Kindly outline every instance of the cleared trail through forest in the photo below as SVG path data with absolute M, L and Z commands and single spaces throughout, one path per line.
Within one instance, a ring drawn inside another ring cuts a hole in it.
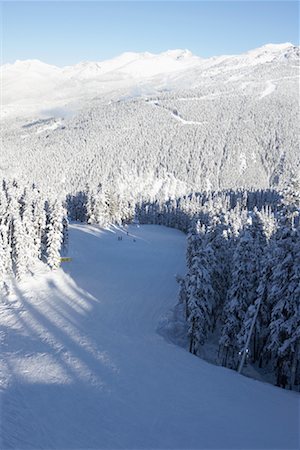
M 159 103 L 159 102 L 155 101 L 148 102 L 155 106 L 163 109 L 167 111 L 171 114 L 171 117 L 185 125 L 201 125 L 207 123 L 207 121 L 195 121 L 187 120 L 183 118 L 178 114 L 177 109 L 176 111 L 171 108 L 163 106 Z M 183 99 L 178 99 L 181 100 Z
M 299 445 L 299 398 L 297 394 L 249 379 L 227 369 L 211 365 L 190 354 L 184 349 L 167 342 L 156 331 L 160 318 L 176 303 L 177 289 L 175 274 L 184 274 L 185 260 L 185 236 L 179 231 L 157 226 L 128 227 L 128 232 L 116 229 L 104 231 L 92 226 L 72 225 L 70 236 L 70 255 L 74 260 L 56 272 L 39 275 L 15 286 L 12 293 L 1 302 L 0 311 L 2 358 L 0 365 L 1 397 L 1 449 L 198 449 L 202 448 L 229 449 L 293 449 Z

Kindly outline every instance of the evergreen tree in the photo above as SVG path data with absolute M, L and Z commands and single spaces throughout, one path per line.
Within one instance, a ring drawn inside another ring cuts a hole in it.
M 254 304 L 256 297 L 256 291 L 258 287 L 259 267 L 259 254 L 261 251 L 256 245 L 251 229 L 249 224 L 241 234 L 236 247 L 233 257 L 233 264 L 231 280 L 231 284 L 228 293 L 228 297 L 224 312 L 225 314 L 225 322 L 221 332 L 220 345 L 227 355 L 225 359 L 226 366 L 229 362 L 230 367 L 237 367 L 238 361 L 246 339 L 245 333 L 243 331 L 242 326 L 248 307 Z M 229 356 L 229 361 L 226 360 Z
M 25 240 L 25 234 L 21 222 L 19 218 L 13 215 L 11 222 L 11 232 L 12 238 L 11 247 L 12 269 L 15 276 L 19 280 L 24 276 L 27 270 L 28 266 L 28 260 L 26 252 L 26 247 L 24 246 Z
M 189 327 L 188 331 L 190 339 L 190 353 L 198 354 L 200 346 L 204 344 L 210 331 L 212 331 L 213 321 L 212 315 L 214 306 L 215 299 L 210 272 L 210 266 L 213 256 L 213 252 L 210 245 L 206 243 L 203 237 L 201 249 L 198 254 L 192 257 L 191 265 L 187 280 L 187 293 L 188 303 L 187 307 L 188 313 L 188 323 Z
M 272 307 L 268 348 L 271 352 L 274 368 L 277 374 L 277 385 L 283 387 L 294 382 L 295 365 L 294 358 L 298 351 L 299 331 L 300 333 L 299 310 L 299 285 L 300 281 L 299 272 L 299 231 L 292 228 L 291 220 L 286 220 L 278 232 L 277 249 L 276 247 L 274 266 L 271 278 L 271 285 L 270 300 Z
M 48 213 L 49 217 L 46 232 L 46 247 L 47 263 L 51 269 L 57 269 L 60 265 L 60 252 L 63 239 L 63 226 L 62 224 L 63 212 L 61 204 L 57 200 L 55 202 L 49 205 L 49 211 Z

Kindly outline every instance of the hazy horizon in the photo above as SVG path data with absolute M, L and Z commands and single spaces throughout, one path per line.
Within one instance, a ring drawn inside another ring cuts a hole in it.
M 192 52 L 188 49 L 181 49 L 177 48 L 162 50 L 162 52 L 156 53 L 148 52 L 147 50 L 139 52 L 132 51 L 130 50 L 126 50 L 119 54 L 115 55 L 110 58 L 99 60 L 79 60 L 73 64 L 69 64 L 63 65 L 49 63 L 48 61 L 38 59 L 34 58 L 30 59 L 17 59 L 12 62 L 7 63 L 3 63 L 3 65 L 10 64 L 14 64 L 18 62 L 18 61 L 22 62 L 31 61 L 38 61 L 45 64 L 62 68 L 79 64 L 84 63 L 99 63 L 111 60 L 117 58 L 126 53 L 130 54 L 130 53 L 139 55 L 140 54 L 147 54 L 155 56 L 163 54 L 168 52 L 179 51 L 183 52 L 187 51 L 192 53 L 192 55 L 203 59 L 207 59 L 216 57 L 227 56 L 237 56 L 268 45 L 276 45 L 281 46 L 279 45 L 289 44 L 295 46 L 299 45 L 292 42 L 282 42 L 278 43 L 268 42 L 258 47 L 254 48 L 249 48 L 243 52 L 232 54 L 223 54 L 213 55 L 209 57 L 204 58 L 202 55 L 196 54 Z

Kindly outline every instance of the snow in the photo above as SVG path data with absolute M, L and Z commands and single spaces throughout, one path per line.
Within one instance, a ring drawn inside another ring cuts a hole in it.
M 264 97 L 269 95 L 276 89 L 276 85 L 271 81 L 267 81 L 265 90 L 262 93 L 260 97 L 260 99 L 264 98 Z
M 123 90 L 127 93 L 138 87 L 142 90 L 144 84 L 150 93 L 158 89 L 171 89 L 175 87 L 188 88 L 198 84 L 203 77 L 210 78 L 217 75 L 225 76 L 225 78 L 238 79 L 242 76 L 241 70 L 274 61 L 296 60 L 299 50 L 290 43 L 283 44 L 269 44 L 240 55 L 231 55 L 219 56 L 205 59 L 192 54 L 189 50 L 176 49 L 167 51 L 159 54 L 126 52 L 116 57 L 106 61 L 86 61 L 72 66 L 58 67 L 44 63 L 38 60 L 17 61 L 13 64 L 5 64 L 0 67 L 1 84 L 3 92 L 1 113 L 4 118 L 37 113 L 44 109 L 55 108 L 65 108 L 75 102 L 78 109 L 84 103 L 98 96 Z
M 280 54 L 285 52 L 292 47 L 293 47 L 293 44 L 289 42 L 285 42 L 287 43 L 276 44 L 270 43 L 249 51 L 245 54 L 248 55 L 254 59 L 258 58 L 262 59 L 266 62 L 272 61 L 272 59 L 277 58 L 279 53 Z
M 242 175 L 245 171 L 247 168 L 247 161 L 246 154 L 243 152 L 241 152 L 239 156 L 240 163 L 239 170 L 239 174 Z
M 183 274 L 185 263 L 185 236 L 179 231 L 151 225 L 121 229 L 102 230 L 96 227 L 74 224 L 70 231 L 71 263 L 65 263 L 61 269 L 51 273 L 42 273 L 13 286 L 11 292 L 0 304 L 1 339 L 3 358 L 0 363 L 2 449 L 65 449 L 69 448 L 126 449 L 191 449 L 208 448 L 289 449 L 298 447 L 299 396 L 294 392 L 287 391 L 249 379 L 227 369 L 211 365 L 190 354 L 184 349 L 165 340 L 156 330 L 162 318 L 176 302 L 177 288 L 175 274 Z
M 158 76 L 154 83 L 159 83 L 169 74 L 180 73 L 198 65 L 202 59 L 185 50 L 172 50 L 157 55 L 148 52 L 140 53 L 126 52 L 110 60 L 99 62 L 82 62 L 73 66 L 58 67 L 34 60 L 17 61 L 13 64 L 6 64 L 1 67 L 1 81 L 3 89 L 2 104 L 2 117 L 10 117 L 16 115 L 29 115 L 50 108 L 62 108 L 69 104 L 79 102 L 78 107 L 85 101 L 112 91 L 117 92 L 121 89 L 133 89 L 141 82 L 147 82 Z
M 203 121 L 202 122 L 196 121 L 192 121 L 183 119 L 181 116 L 173 114 L 173 118 L 174 118 L 180 122 L 185 125 L 202 125 L 204 123 L 208 123 Z
M 187 120 L 182 117 L 179 115 L 177 110 L 175 111 L 169 108 L 163 106 L 156 100 L 152 100 L 154 101 L 149 101 L 148 103 L 157 107 L 166 109 L 171 115 L 171 117 L 179 122 L 184 125 L 202 125 L 208 122 L 206 121 L 195 121 Z M 182 98 L 178 99 L 181 100 L 182 100 Z M 196 99 L 199 100 L 199 98 Z

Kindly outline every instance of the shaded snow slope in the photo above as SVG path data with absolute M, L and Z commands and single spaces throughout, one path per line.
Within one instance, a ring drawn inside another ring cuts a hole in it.
M 176 303 L 177 288 L 174 275 L 184 271 L 185 236 L 178 231 L 156 226 L 129 227 L 129 235 L 121 231 L 103 231 L 90 226 L 72 225 L 71 230 L 71 244 L 73 261 L 54 273 L 39 276 L 15 286 L 12 293 L 1 302 L 0 311 L 3 359 L 1 363 L 1 423 L 2 449 L 73 449 L 77 448 L 118 449 L 198 449 L 202 448 L 229 449 L 286 449 L 297 448 L 298 442 L 299 398 L 297 394 L 249 379 L 229 370 L 211 365 L 193 356 L 183 349 L 166 342 L 156 331 L 161 315 Z M 117 236 L 123 234 L 123 240 L 118 241 Z

